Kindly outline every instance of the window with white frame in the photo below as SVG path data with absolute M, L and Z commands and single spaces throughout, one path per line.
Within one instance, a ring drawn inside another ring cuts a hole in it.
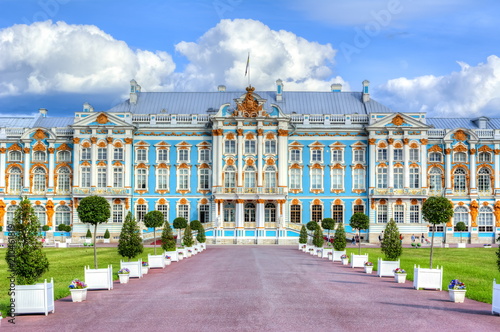
M 429 155 L 429 162 L 442 162 L 442 154 L 438 152 L 431 152 Z
M 276 154 L 276 141 L 274 140 L 266 140 L 265 143 L 265 154 Z
M 411 167 L 409 171 L 410 172 L 409 177 L 409 181 L 410 181 L 409 185 L 411 189 L 416 189 L 420 188 L 420 172 L 419 168 L 415 167 Z
M 321 168 L 313 168 L 311 171 L 311 189 L 314 190 L 319 190 L 323 189 L 323 172 Z
M 144 221 L 144 217 L 147 212 L 147 205 L 145 204 L 137 204 L 136 207 L 136 221 L 138 222 L 142 222 Z
M 224 206 L 224 222 L 234 222 L 235 220 L 235 204 L 233 203 L 226 203 Z
M 301 150 L 299 149 L 294 149 L 290 150 L 290 162 L 301 162 Z
M 18 208 L 18 206 L 16 205 L 11 205 L 7 207 L 6 220 L 6 224 L 8 225 L 12 224 L 15 212 Z
M 318 204 L 314 204 L 311 208 L 311 215 L 312 221 L 320 222 L 323 218 L 323 209 L 322 205 Z
M 244 154 L 256 154 L 256 141 L 254 140 L 245 140 L 244 143 Z
M 301 181 L 301 170 L 298 168 L 292 168 L 291 170 L 290 168 L 289 179 L 290 183 L 289 184 L 289 188 L 292 189 L 299 190 L 302 188 Z
M 58 171 L 57 184 L 57 191 L 69 192 L 70 188 L 70 172 L 69 168 L 65 167 L 61 167 Z
M 107 171 L 106 167 L 98 167 L 97 170 L 97 187 L 99 188 L 103 188 L 107 187 Z
M 332 149 L 331 152 L 331 162 L 334 163 L 342 163 L 343 161 L 343 150 L 339 149 Z
M 116 223 L 120 223 L 123 222 L 123 205 L 121 204 L 113 204 L 112 209 L 113 212 L 112 217 L 112 222 Z
M 244 187 L 247 188 L 255 188 L 256 186 L 256 170 L 254 166 L 247 166 L 244 171 Z
M 386 161 L 388 159 L 387 156 L 387 149 L 385 148 L 378 148 L 377 151 L 377 160 L 380 161 Z
M 224 150 L 225 154 L 235 154 L 236 152 L 236 141 L 233 139 L 227 139 L 226 141 L 225 139 L 224 145 L 225 149 Z
M 199 161 L 202 162 L 210 162 L 211 160 L 211 149 L 204 148 L 206 149 L 200 149 L 199 152 Z
M 147 162 L 147 149 L 137 149 L 136 152 L 136 161 L 139 162 Z
M 293 223 L 301 223 L 301 206 L 298 204 L 292 204 L 290 207 L 290 222 Z
M 454 227 L 454 231 L 457 232 L 456 225 L 459 222 L 463 222 L 466 226 L 467 227 L 466 231 L 468 231 L 468 222 L 469 214 L 467 208 L 463 206 L 459 206 L 455 208 L 453 217 Z
M 17 151 L 10 151 L 8 155 L 8 161 L 13 162 L 20 162 L 22 157 L 22 156 L 21 152 L 16 150 Z
M 91 185 L 91 167 L 83 166 L 85 167 L 81 167 L 81 187 L 86 188 L 90 187 Z
M 418 162 L 419 161 L 420 151 L 418 148 L 411 148 L 409 152 L 411 153 L 409 155 L 410 161 Z
M 488 206 L 482 206 L 479 208 L 478 225 L 478 231 L 481 232 L 493 232 L 494 221 L 492 209 Z
M 199 169 L 198 184 L 199 191 L 200 190 L 209 190 L 210 188 L 210 169 L 206 168 L 202 169 Z
M 114 167 L 113 170 L 113 187 L 116 188 L 122 188 L 123 186 L 123 168 L 121 167 Z
M 387 223 L 388 219 L 388 206 L 386 205 L 378 205 L 377 212 L 377 222 L 380 223 Z
M 68 227 L 71 223 L 71 216 L 70 209 L 68 206 L 64 205 L 60 205 L 56 207 L 56 226 L 62 224 L 68 225 Z
M 357 149 L 353 150 L 353 162 L 356 163 L 364 163 L 365 161 L 365 150 L 363 149 Z
M 136 184 L 135 188 L 138 190 L 142 190 L 147 188 L 147 170 L 143 168 L 140 168 L 136 170 Z
M 47 175 L 45 169 L 41 167 L 37 167 L 34 169 L 33 190 L 36 192 L 46 191 L 46 176 Z
M 179 168 L 177 171 L 177 189 L 180 190 L 189 190 L 189 170 L 185 168 Z
M 332 218 L 335 222 L 339 223 L 344 221 L 343 205 L 339 205 L 341 204 L 337 205 L 333 205 L 332 208 Z
M 236 170 L 234 166 L 227 166 L 224 173 L 224 187 L 229 188 L 235 188 L 236 186 Z
M 275 167 L 271 166 L 266 166 L 266 168 L 264 170 L 264 187 L 267 188 L 276 188 L 276 171 Z
M 454 182 L 453 187 L 455 192 L 465 192 L 466 190 L 466 171 L 462 168 L 457 168 L 454 173 Z
M 401 167 L 395 167 L 393 170 L 394 188 L 397 189 L 402 189 L 403 187 L 403 168 Z
M 114 148 L 113 153 L 113 160 L 124 160 L 124 155 L 123 148 L 119 147 L 118 148 Z
M 265 204 L 265 222 L 276 222 L 276 206 L 272 203 L 269 203 Z
M 168 205 L 166 204 L 160 204 L 158 205 L 157 206 L 157 210 L 161 212 L 163 214 L 164 222 L 168 222 L 169 218 L 168 213 Z
M 420 206 L 418 205 L 411 205 L 410 208 L 410 223 L 420 223 Z
M 46 223 L 46 212 L 44 207 L 40 205 L 36 205 L 33 207 L 36 218 L 37 217 L 39 222 L 41 226 L 44 226 Z
M 167 149 L 162 148 L 157 150 L 157 161 L 160 162 L 168 162 L 169 160 L 169 150 Z
M 244 221 L 247 222 L 255 222 L 256 220 L 256 208 L 254 203 L 246 203 L 244 207 Z
M 89 148 L 82 148 L 81 151 L 81 160 L 91 160 L 91 149 Z
M 478 187 L 478 191 L 484 192 L 488 192 L 491 191 L 491 176 L 490 171 L 487 167 L 483 167 L 479 170 L 478 175 L 477 181 Z
M 353 170 L 353 190 L 365 190 L 365 178 L 366 174 L 365 173 L 365 169 L 358 168 Z
M 312 150 L 311 151 L 311 162 L 313 163 L 317 162 L 319 163 L 323 162 L 323 151 L 320 149 L 314 149 Z
M 169 190 L 169 183 L 168 178 L 169 174 L 169 170 L 165 168 L 158 168 L 156 172 L 157 190 Z
M 396 205 L 394 206 L 393 217 L 395 222 L 398 223 L 404 223 L 404 205 Z
M 185 162 L 183 163 L 187 163 L 190 161 L 189 154 L 189 149 L 185 148 L 180 148 L 182 149 L 178 149 L 177 152 L 178 162 L 180 163 Z
M 387 181 L 388 177 L 387 168 L 383 167 L 378 167 L 377 170 L 377 188 L 383 189 L 388 187 L 388 183 Z
M 366 213 L 364 211 L 364 205 L 359 204 L 358 206 L 358 204 L 353 206 L 353 213 L 364 213 L 362 214 Z
M 34 151 L 33 156 L 33 161 L 36 162 L 45 162 L 46 160 L 46 152 L 44 151 Z
M 430 170 L 429 175 L 429 189 L 432 191 L 440 191 L 443 189 L 442 180 L 442 172 L 440 168 L 436 167 L 432 167 Z
M 467 160 L 467 154 L 463 152 L 455 152 L 454 155 L 454 162 L 466 162 Z
M 57 162 L 70 162 L 71 160 L 71 152 L 67 151 L 59 151 L 57 154 Z
M 491 162 L 491 154 L 487 152 L 480 152 L 478 156 L 478 161 L 481 162 Z
M 101 147 L 97 149 L 97 160 L 106 160 L 107 158 L 107 148 L 103 147 Z
M 200 204 L 199 207 L 199 221 L 202 223 L 208 223 L 210 220 L 210 206 L 207 204 Z
M 187 219 L 185 220 L 189 220 L 189 205 L 187 204 L 179 204 L 178 207 L 178 217 L 181 217 Z
M 334 190 L 342 190 L 344 185 L 343 182 L 344 176 L 343 172 L 344 170 L 340 168 L 335 168 L 331 170 L 331 189 Z
M 396 161 L 403 161 L 403 149 L 399 148 L 395 148 L 393 151 L 393 160 Z
M 20 168 L 18 167 L 11 167 L 9 171 L 9 193 L 16 194 L 20 192 L 21 190 L 22 183 L 22 179 L 21 175 L 22 173 Z

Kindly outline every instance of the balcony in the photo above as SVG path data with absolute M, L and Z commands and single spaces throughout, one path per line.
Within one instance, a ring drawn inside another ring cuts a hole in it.
M 274 187 L 270 188 L 260 187 L 253 187 L 249 188 L 243 187 L 228 188 L 222 187 L 216 187 L 213 192 L 216 194 L 253 194 L 260 195 L 264 194 L 277 195 L 281 195 L 285 194 L 285 188 L 281 187 Z
M 130 193 L 130 189 L 120 188 L 97 188 L 94 187 L 90 188 L 73 188 L 73 195 L 125 195 Z

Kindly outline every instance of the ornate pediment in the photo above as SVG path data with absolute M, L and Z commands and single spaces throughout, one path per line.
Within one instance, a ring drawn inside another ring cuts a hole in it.
M 246 88 L 247 92 L 243 100 L 239 102 L 237 100 L 237 109 L 233 112 L 233 116 L 240 116 L 250 118 L 254 118 L 258 116 L 269 116 L 263 109 L 263 105 L 258 100 L 254 98 L 253 93 L 255 88 L 250 86 Z

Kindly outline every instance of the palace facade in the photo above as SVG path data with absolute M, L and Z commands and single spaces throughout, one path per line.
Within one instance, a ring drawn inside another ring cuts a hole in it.
M 0 224 L 5 225 L 11 221 L 22 195 L 29 197 L 42 224 L 50 226 L 49 234 L 61 223 L 72 225 L 72 239 L 82 240 L 89 226 L 79 221 L 76 209 L 80 200 L 89 195 L 105 196 L 111 206 L 111 218 L 107 224 L 99 225 L 98 237 L 108 228 L 116 242 L 126 213 L 131 210 L 139 222 L 148 211 L 159 209 L 170 223 L 177 216 L 200 220 L 205 226 L 208 240 L 217 243 L 296 243 L 301 224 L 329 217 L 346 224 L 347 233 L 352 232 L 348 224 L 352 213 L 362 212 L 370 216 L 370 230 L 361 235 L 373 243 L 392 217 L 407 240 L 413 235 L 429 237 L 430 226 L 422 219 L 421 208 L 426 198 L 435 195 L 448 197 L 454 205 L 454 216 L 448 224 L 436 227 L 436 238 L 447 243 L 459 243 L 461 235 L 468 243 L 492 243 L 500 232 L 500 118 L 428 118 L 426 113 L 402 113 L 396 112 L 370 98 L 368 81 L 364 81 L 362 92 L 344 92 L 339 84 L 332 85 L 329 92 L 285 92 L 283 81 L 277 80 L 275 91 L 255 91 L 252 86 L 243 91 L 230 92 L 220 85 L 217 92 L 141 92 L 140 86 L 132 79 L 129 99 L 106 111 L 97 111 L 88 103 L 71 117 L 50 117 L 44 108 L 34 117 L 0 117 Z M 467 230 L 460 235 L 453 226 L 460 221 L 466 222 Z

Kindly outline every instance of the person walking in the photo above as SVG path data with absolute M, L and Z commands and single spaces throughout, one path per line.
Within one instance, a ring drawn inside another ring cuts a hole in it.
M 416 242 L 415 241 L 415 236 L 413 233 L 411 237 L 412 243 Z
M 383 239 L 383 231 L 379 234 L 378 239 L 379 237 L 379 242 L 381 243 Z
M 421 242 L 423 245 L 425 238 L 424 233 L 422 233 L 421 238 Z

